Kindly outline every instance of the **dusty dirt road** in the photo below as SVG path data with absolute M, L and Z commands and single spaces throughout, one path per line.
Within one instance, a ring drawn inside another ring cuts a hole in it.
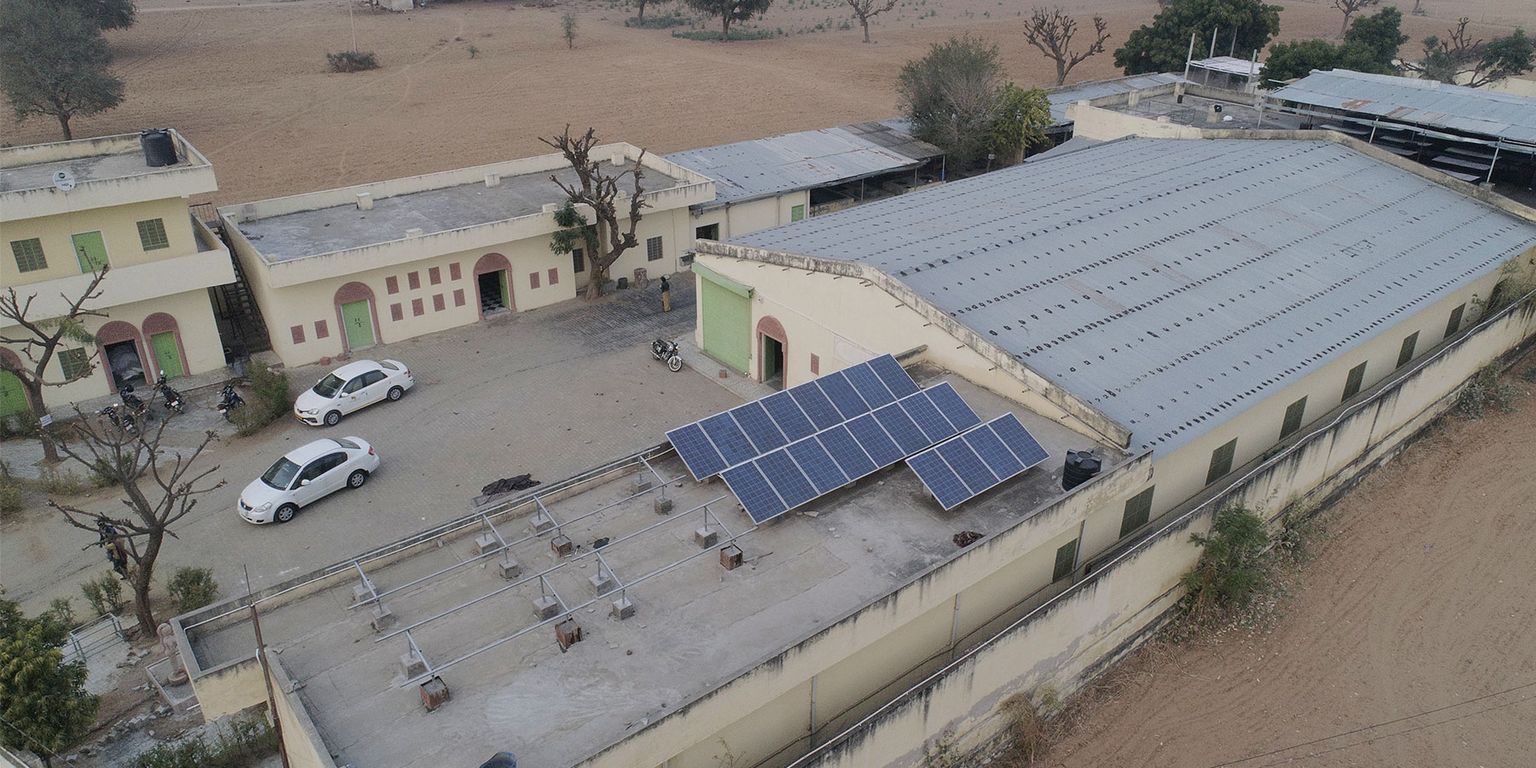
M 1495 414 L 1473 423 L 1451 418 L 1442 432 L 1413 446 L 1399 459 L 1371 476 L 1329 513 L 1328 535 L 1315 559 L 1304 566 L 1278 620 L 1267 634 L 1230 633 L 1220 639 L 1141 653 L 1119 671 L 1123 689 L 1089 713 L 1066 741 L 1038 766 L 1226 768 L 1355 766 L 1507 768 L 1536 765 L 1536 642 L 1530 632 L 1536 613 L 1536 395 L 1526 395 L 1515 413 Z M 1536 366 L 1536 356 L 1528 356 L 1515 370 Z
M 948 36 L 971 32 L 999 45 L 1009 77 L 1023 85 L 1050 85 L 1055 66 L 1023 41 L 1021 30 L 1031 4 L 993 0 L 904 0 L 888 15 L 876 18 L 873 45 L 861 44 L 858 29 L 838 29 L 849 13 L 843 0 L 779 0 L 754 27 L 787 32 L 783 38 L 718 44 L 673 38 L 669 31 L 623 27 L 632 9 L 611 0 L 577 2 L 542 8 L 507 1 L 442 3 L 400 15 L 339 0 L 140 0 L 141 18 L 133 28 L 109 33 L 117 73 L 127 81 L 126 101 L 114 111 L 75 121 L 76 136 L 94 136 L 168 125 L 184 132 L 214 162 L 221 186 L 213 201 L 231 203 L 486 163 L 549 151 L 536 137 L 558 133 L 564 124 L 596 127 L 601 136 L 664 152 L 894 116 L 899 110 L 895 81 L 901 65 Z M 1403 29 L 1415 40 L 1444 30 L 1462 12 L 1473 17 L 1477 35 L 1495 34 L 1518 22 L 1536 28 L 1536 6 L 1528 0 L 1425 0 L 1430 17 L 1406 17 Z M 1103 14 L 1112 34 L 1107 51 L 1072 70 L 1071 81 L 1115 76 L 1111 51 L 1157 11 L 1156 0 L 1082 0 L 1068 4 L 1077 15 Z M 1282 16 L 1282 38 L 1336 35 L 1341 16 L 1323 0 L 1290 0 Z M 57 126 L 37 117 L 18 124 L 5 108 L 0 111 L 0 140 L 15 144 L 57 140 Z M 325 54 L 354 47 L 375 52 L 383 68 L 361 74 L 326 72 Z M 559 17 L 568 6 L 578 10 L 576 49 L 568 51 L 559 33 Z M 675 4 L 651 7 L 651 14 L 679 10 Z

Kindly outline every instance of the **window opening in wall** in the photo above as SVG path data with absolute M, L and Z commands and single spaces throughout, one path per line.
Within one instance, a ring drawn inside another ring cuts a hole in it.
M 1303 423 L 1307 401 L 1307 397 L 1303 397 L 1288 406 L 1284 418 L 1279 438 L 1282 439 L 1299 430 Z
M 143 250 L 147 251 L 167 248 L 169 247 L 168 238 L 162 219 L 157 218 L 137 222 L 137 227 Z
M 573 272 L 577 274 L 583 273 L 586 269 L 586 262 L 583 248 L 572 248 Z
M 791 211 L 791 222 L 797 222 L 803 220 L 805 217 L 805 205 L 800 204 L 792 206 Z
M 1342 396 L 1342 400 L 1347 400 L 1355 395 L 1361 390 L 1366 369 L 1367 363 L 1363 362 L 1350 370 L 1348 375 Z
M 1058 548 L 1055 555 L 1055 563 L 1053 569 L 1052 582 L 1058 581 L 1070 575 L 1075 568 L 1079 541 L 1075 539 Z
M 653 261 L 660 260 L 662 257 L 663 246 L 662 237 L 656 236 L 647 239 L 646 243 L 647 253 L 647 261 Z
M 1126 502 L 1119 536 L 1123 537 L 1145 525 L 1149 519 L 1154 487 L 1149 487 Z
M 696 227 L 695 234 L 696 239 L 711 240 L 719 240 L 719 223 Z
M 89 369 L 89 353 L 83 348 L 61 350 L 59 355 L 61 371 L 65 380 L 72 380 L 83 376 Z
M 1397 367 L 1400 368 L 1412 360 L 1420 332 L 1414 332 L 1403 340 L 1399 356 L 1397 362 Z
M 1212 454 L 1206 480 L 1207 486 L 1231 472 L 1238 440 L 1234 439 L 1216 449 Z
M 1465 303 L 1453 309 L 1449 318 L 1444 335 L 1448 337 L 1455 334 L 1460 328 L 1461 323 L 1465 308 Z
M 11 241 L 11 248 L 19 272 L 28 272 L 46 269 L 47 265 L 39 238 Z

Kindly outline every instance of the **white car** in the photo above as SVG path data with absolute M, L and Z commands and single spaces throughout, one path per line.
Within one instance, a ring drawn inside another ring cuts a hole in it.
M 338 368 L 320 380 L 297 398 L 294 408 L 295 416 L 307 424 L 333 426 L 345 415 L 384 399 L 396 402 L 414 385 L 414 379 L 408 368 L 401 362 L 394 360 L 360 360 Z
M 238 512 L 243 519 L 256 524 L 289 522 L 299 509 L 345 487 L 354 489 L 363 486 L 380 464 L 380 459 L 369 443 L 358 437 L 320 439 L 292 451 L 275 463 L 259 478 L 243 488 L 238 501 Z

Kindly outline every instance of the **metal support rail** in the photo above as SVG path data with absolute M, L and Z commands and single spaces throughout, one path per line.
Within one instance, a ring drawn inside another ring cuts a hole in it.
M 562 561 L 547 569 L 523 578 L 427 618 L 375 638 L 374 642 L 380 642 L 448 616 L 458 611 L 507 592 L 533 580 L 540 579 L 571 564 L 586 559 L 594 554 L 599 550 L 591 550 Z M 610 542 L 609 547 L 644 534 L 660 526 L 685 518 L 687 513 L 663 519 Z M 707 511 L 708 506 L 726 499 L 726 495 L 721 495 L 687 511 L 690 512 L 702 510 Z

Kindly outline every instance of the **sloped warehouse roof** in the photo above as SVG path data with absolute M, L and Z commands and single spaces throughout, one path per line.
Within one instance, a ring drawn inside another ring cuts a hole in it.
M 1534 245 L 1536 225 L 1335 142 L 1322 140 L 1164 140 L 1131 138 L 744 236 L 735 244 L 823 259 L 862 262 L 904 283 L 942 310 L 1132 431 L 1132 448 L 1171 450 Z
M 1536 99 L 1426 80 L 1355 72 L 1347 70 L 1317 71 L 1271 93 L 1270 99 L 1311 106 L 1345 110 L 1405 123 L 1536 144 Z

